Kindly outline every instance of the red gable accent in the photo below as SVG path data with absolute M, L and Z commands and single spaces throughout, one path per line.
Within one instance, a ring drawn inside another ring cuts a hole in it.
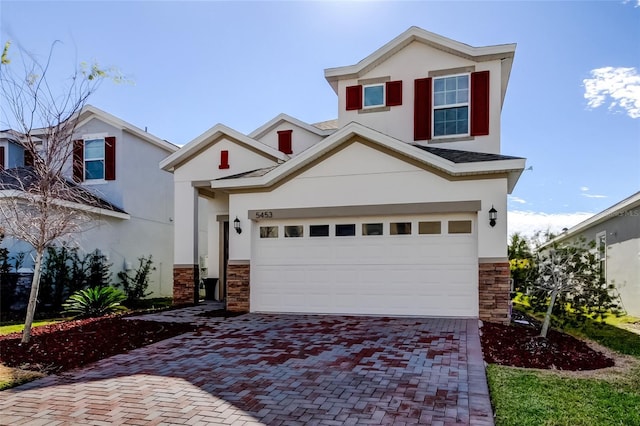
M 346 110 L 357 110 L 362 109 L 362 105 L 363 89 L 362 85 L 357 85 L 355 86 L 350 86 L 346 88 Z
M 229 161 L 229 154 L 228 150 L 222 150 L 220 153 L 220 160 L 219 169 L 228 169 L 230 168 Z
M 105 137 L 105 180 L 116 180 L 116 137 Z
M 414 120 L 414 140 L 429 140 L 431 137 L 431 120 L 432 98 L 432 78 L 415 79 Z
M 402 81 L 390 81 L 386 83 L 386 106 L 397 106 L 402 105 Z
M 292 147 L 292 130 L 282 130 L 277 132 L 278 136 L 278 150 L 286 154 L 293 154 Z
M 470 132 L 471 136 L 489 135 L 489 99 L 490 95 L 489 86 L 489 71 L 471 72 L 471 115 Z

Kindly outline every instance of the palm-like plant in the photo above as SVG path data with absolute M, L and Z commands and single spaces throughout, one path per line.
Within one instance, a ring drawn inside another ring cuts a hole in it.
M 100 286 L 77 291 L 69 297 L 69 298 L 62 306 L 65 313 L 80 318 L 98 317 L 127 309 L 120 303 L 126 299 L 125 293 L 115 288 Z

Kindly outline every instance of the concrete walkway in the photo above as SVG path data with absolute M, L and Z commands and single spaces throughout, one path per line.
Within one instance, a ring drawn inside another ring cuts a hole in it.
M 162 321 L 189 321 L 199 324 L 199 332 L 182 335 L 124 354 L 108 358 L 84 368 L 45 378 L 0 393 L 0 425 L 354 425 L 359 424 L 494 425 L 479 340 L 477 320 L 429 318 L 398 318 L 249 314 L 234 318 L 202 318 L 196 314 L 218 307 L 209 303 L 195 307 L 135 318 Z

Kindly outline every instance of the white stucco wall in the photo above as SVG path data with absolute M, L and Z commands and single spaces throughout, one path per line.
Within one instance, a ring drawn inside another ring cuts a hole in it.
M 350 122 L 357 122 L 409 143 L 414 143 L 414 80 L 428 77 L 429 72 L 471 66 L 475 66 L 475 71 L 490 70 L 490 132 L 488 136 L 476 136 L 472 141 L 440 142 L 436 139 L 428 142 L 436 147 L 494 153 L 500 153 L 501 73 L 501 61 L 475 62 L 450 54 L 418 42 L 414 41 L 381 64 L 357 78 L 341 80 L 338 85 L 338 120 L 340 128 Z M 390 77 L 391 81 L 403 80 L 403 105 L 390 107 L 389 111 L 374 112 L 346 111 L 346 87 L 359 84 L 357 80 Z M 426 143 L 426 141 L 420 141 L 416 143 Z
M 207 277 L 218 277 L 218 270 L 215 266 L 218 258 L 217 243 L 212 240 L 217 233 L 216 215 L 228 214 L 228 198 L 226 194 L 214 195 L 213 199 L 198 202 L 200 206 L 196 216 L 195 200 L 198 196 L 193 182 L 205 183 L 212 180 L 253 170 L 269 167 L 275 164 L 275 160 L 266 157 L 255 150 L 226 137 L 223 137 L 211 142 L 197 154 L 175 168 L 173 175 L 176 204 L 175 202 L 174 256 L 173 263 L 177 265 L 185 265 L 198 263 L 201 256 L 208 256 L 209 267 L 206 273 Z M 229 169 L 219 169 L 220 159 L 220 153 L 226 149 L 229 153 Z M 198 227 L 198 241 L 194 244 L 194 226 L 197 217 L 200 223 Z
M 507 258 L 506 210 L 507 178 L 461 180 L 451 181 L 399 159 L 390 156 L 361 143 L 354 143 L 322 162 L 301 173 L 294 178 L 268 192 L 230 194 L 230 217 L 238 216 L 243 223 L 243 228 L 249 228 L 248 211 L 287 208 L 390 204 L 481 200 L 482 210 L 478 212 L 478 256 L 482 258 Z M 251 232 L 244 232 L 239 235 L 232 232 L 230 244 L 230 260 L 248 260 L 251 255 Z M 502 214 L 494 228 L 489 227 L 487 211 L 493 206 Z

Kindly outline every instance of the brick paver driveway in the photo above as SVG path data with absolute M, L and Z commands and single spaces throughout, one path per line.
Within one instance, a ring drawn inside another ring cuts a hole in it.
M 201 326 L 199 332 L 186 334 L 125 354 L 105 359 L 86 368 L 52 376 L 0 393 L 0 423 L 39 425 L 162 425 L 177 424 L 200 425 L 350 425 L 359 424 L 492 425 L 493 421 L 480 348 L 477 320 L 428 318 L 397 318 L 250 314 L 238 317 L 209 319 L 193 316 L 200 310 L 211 309 L 211 305 L 202 306 L 145 317 L 157 320 L 195 321 Z

